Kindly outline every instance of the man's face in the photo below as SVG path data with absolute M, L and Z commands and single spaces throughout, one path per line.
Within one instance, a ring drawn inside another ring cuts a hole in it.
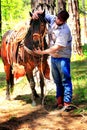
M 60 26 L 61 25 L 65 22 L 63 21 L 57 17 L 56 16 L 56 21 L 55 19 L 56 24 Z

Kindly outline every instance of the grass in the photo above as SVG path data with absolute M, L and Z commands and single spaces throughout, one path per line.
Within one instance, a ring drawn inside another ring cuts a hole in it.
M 81 107 L 78 110 L 78 112 L 80 112 L 84 109 L 87 113 L 87 46 L 86 44 L 83 48 L 83 51 L 84 55 L 82 56 L 78 55 L 74 55 L 72 56 L 71 67 L 72 85 L 73 83 L 73 102 L 75 105 Z M 1 89 L 6 87 L 5 74 L 5 73 L 0 71 L 0 89 Z M 24 78 L 21 83 L 21 81 L 16 85 L 19 86 L 23 87 L 24 84 L 26 84 L 26 78 Z M 54 93 L 53 96 L 50 97 L 49 95 L 47 98 L 48 102 L 49 102 L 51 98 L 52 103 L 55 98 Z M 3 64 L 0 58 L 0 68 L 2 68 Z M 50 95 L 52 95 L 51 93 Z M 48 98 L 49 96 L 49 100 Z
M 77 102 L 77 104 L 81 102 L 82 104 L 83 101 L 87 101 L 87 59 L 82 59 L 84 60 L 79 61 L 81 60 L 72 62 L 71 67 L 72 80 L 74 92 L 74 95 L 76 95 L 75 102 L 76 104 Z
M 0 59 L 0 88 L 4 88 L 6 85 L 5 74 L 3 70 L 4 68 L 3 69 L 3 64 L 1 58 Z
M 87 113 L 87 45 L 86 45 L 84 46 L 83 47 L 83 54 L 85 55 L 81 56 L 80 55 L 72 56 L 71 69 L 72 80 L 73 86 L 73 103 L 78 106 L 80 106 L 79 110 L 77 111 L 80 112 L 84 109 Z

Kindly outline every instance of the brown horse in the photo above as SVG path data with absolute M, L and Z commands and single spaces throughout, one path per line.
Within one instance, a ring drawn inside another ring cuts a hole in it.
M 41 91 L 41 99 L 43 99 L 44 95 L 44 77 L 47 78 L 49 78 L 49 71 L 50 73 L 49 67 L 47 61 L 48 55 L 38 55 L 33 52 L 33 49 L 40 47 L 41 50 L 48 48 L 48 46 L 46 42 L 45 36 L 46 26 L 45 16 L 45 12 L 42 13 L 44 14 L 39 14 L 38 17 L 40 17 L 36 20 L 33 20 L 31 17 L 30 25 L 29 29 L 25 37 L 22 41 L 15 43 L 14 44 L 15 39 L 14 41 L 13 39 L 13 45 L 7 42 L 6 39 L 10 34 L 11 36 L 12 31 L 8 31 L 3 37 L 2 40 L 2 44 L 1 53 L 4 64 L 5 72 L 6 72 L 7 88 L 7 97 L 9 100 L 10 96 L 10 87 L 12 88 L 14 84 L 14 74 L 12 72 L 14 62 L 17 63 L 17 59 L 18 57 L 18 62 L 19 64 L 24 66 L 27 78 L 30 84 L 30 85 L 32 92 L 32 103 L 36 105 L 35 98 L 39 96 L 38 95 L 35 89 L 35 83 L 33 74 L 33 70 L 37 67 L 39 72 L 40 83 Z

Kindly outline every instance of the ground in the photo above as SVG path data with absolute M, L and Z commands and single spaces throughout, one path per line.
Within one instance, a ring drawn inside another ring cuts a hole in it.
M 55 89 L 53 82 L 48 81 L 46 82 L 45 91 L 45 98 L 43 104 L 44 105 L 41 105 L 40 98 L 38 99 L 36 99 L 37 104 L 36 106 L 32 106 L 31 101 L 31 91 L 29 85 L 29 83 L 25 81 L 25 83 L 16 85 L 15 86 L 13 93 L 11 96 L 11 100 L 9 101 L 5 99 L 6 95 L 6 87 L 2 90 L 1 88 L 0 91 L 0 130 L 87 130 L 87 114 L 83 112 L 79 114 L 80 113 L 76 113 L 73 111 L 69 112 L 65 112 L 61 113 L 57 110 L 55 110 L 52 108 L 54 101 L 55 97 L 52 92 L 53 88 Z M 39 88 L 37 88 L 38 94 L 39 92 Z M 50 89 L 47 88 L 49 87 Z M 82 106 L 77 106 L 80 107 Z M 20 86 L 21 84 L 21 88 Z M 86 103 L 85 105 L 87 105 Z M 22 83 L 22 80 L 21 81 Z
M 37 99 L 37 104 L 36 106 L 32 106 L 31 101 L 31 94 L 27 93 L 30 91 L 28 85 L 26 84 L 25 86 L 21 88 L 15 87 L 13 94 L 10 101 L 7 101 L 5 98 L 5 90 L 1 91 L 0 92 L 0 130 L 87 130 L 87 118 L 86 114 L 84 117 L 84 113 L 82 114 L 76 114 L 72 112 L 74 111 L 69 112 L 65 112 L 61 113 L 57 110 L 52 109 L 52 104 L 50 100 L 50 105 L 49 102 L 50 98 L 45 97 L 45 100 L 44 105 L 41 105 L 40 103 L 40 99 Z

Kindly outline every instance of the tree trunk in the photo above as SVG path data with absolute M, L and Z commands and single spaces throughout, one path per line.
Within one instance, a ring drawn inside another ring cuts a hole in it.
M 1 21 L 2 23 L 1 18 L 1 6 L 0 8 L 0 45 L 1 43 L 1 39 L 2 35 L 1 30 L 2 32 L 2 28 Z
M 78 9 L 79 5 L 78 0 L 68 0 L 68 6 L 70 17 L 70 21 L 69 21 L 71 29 L 73 39 L 72 42 L 73 47 L 72 45 L 73 52 L 80 54 L 82 53 L 82 50 L 81 45 L 82 47 L 81 42 L 81 38 L 80 27 L 80 23 Z M 70 22 L 71 21 L 73 22 Z
M 45 9 L 46 12 L 48 13 L 48 12 L 52 14 L 56 14 L 55 7 L 57 5 L 55 4 L 55 0 L 31 0 L 31 7 L 33 11 L 35 8 L 39 8 L 39 9 L 42 8 L 41 6 L 43 6 L 43 9 Z M 42 5 L 38 7 L 38 5 Z M 49 10 L 48 10 L 49 7 Z M 50 6 L 48 7 L 48 6 Z M 40 8 L 39 7 L 40 7 Z
M 31 0 L 31 9 L 34 10 L 37 6 L 39 4 L 40 0 Z
M 86 15 L 85 4 L 85 0 L 82 0 L 82 7 L 84 18 L 84 40 L 87 36 L 87 30 L 86 19 Z
M 58 11 L 65 9 L 66 11 L 66 0 L 58 0 Z

